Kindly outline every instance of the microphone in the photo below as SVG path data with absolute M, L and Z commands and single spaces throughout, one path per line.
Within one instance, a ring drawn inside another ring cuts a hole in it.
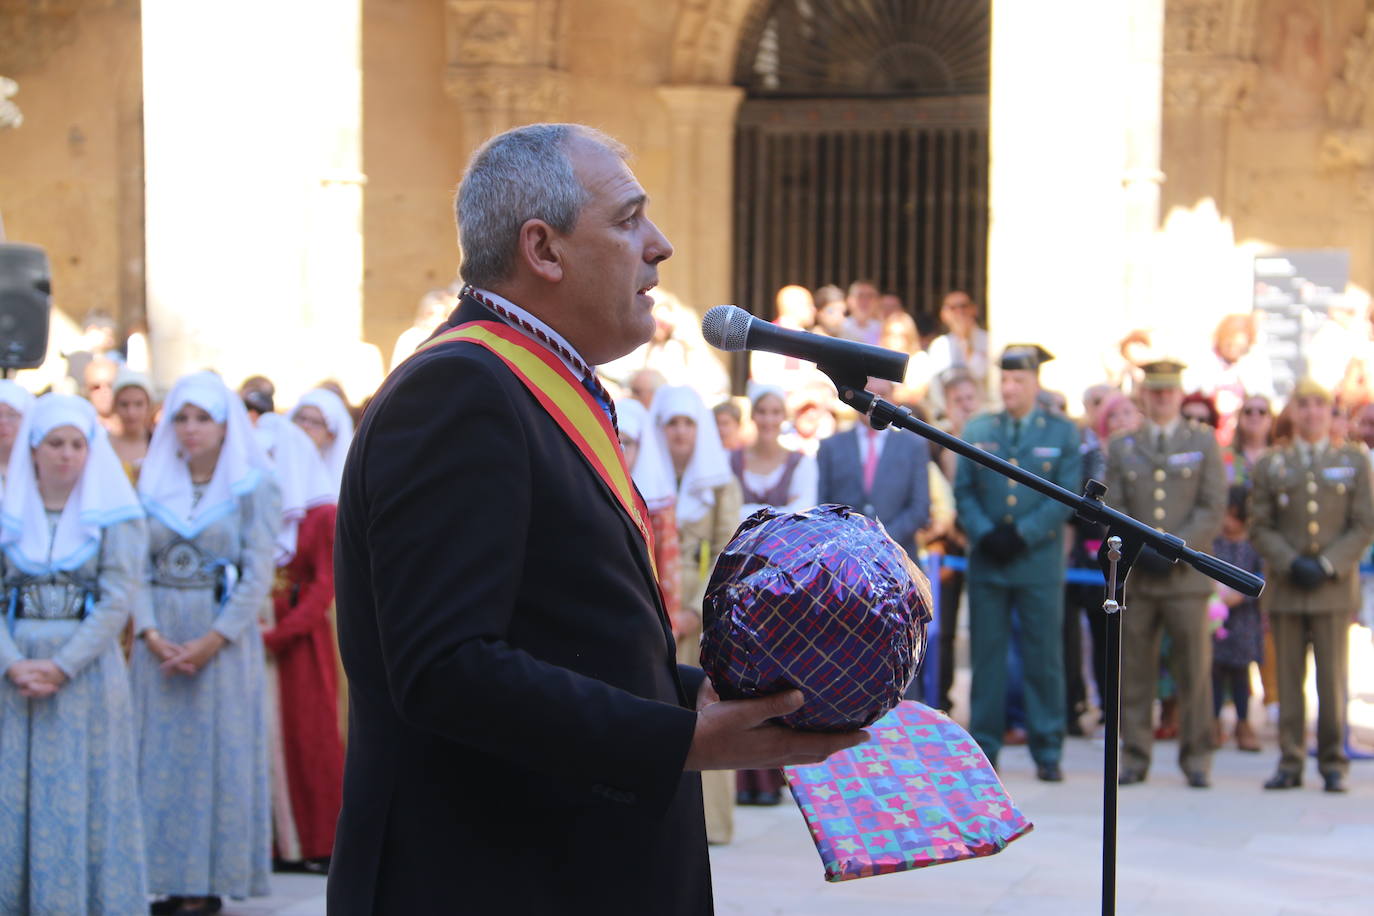
M 725 351 L 760 350 L 788 356 L 815 363 L 824 370 L 833 370 L 846 378 L 875 377 L 899 383 L 904 380 L 909 358 L 906 354 L 875 346 L 827 337 L 811 333 L 782 328 L 753 316 L 743 309 L 733 305 L 720 305 L 710 309 L 702 319 L 702 335 L 710 345 Z

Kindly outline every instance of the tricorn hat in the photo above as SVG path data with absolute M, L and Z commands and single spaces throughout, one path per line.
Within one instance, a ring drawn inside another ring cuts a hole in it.
M 1039 367 L 1045 363 L 1054 359 L 1054 355 L 1038 344 L 1010 344 L 1003 351 L 999 365 L 1002 370 L 1022 370 L 1037 371 Z

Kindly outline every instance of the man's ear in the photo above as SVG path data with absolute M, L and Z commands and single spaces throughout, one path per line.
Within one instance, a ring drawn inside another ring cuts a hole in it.
M 563 277 L 562 253 L 559 234 L 550 226 L 540 219 L 529 219 L 519 229 L 517 248 L 517 256 L 531 272 L 541 280 L 551 283 L 559 282 Z

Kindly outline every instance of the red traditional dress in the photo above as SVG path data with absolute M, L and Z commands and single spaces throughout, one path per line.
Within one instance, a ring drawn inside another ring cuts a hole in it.
M 277 817 L 277 857 L 290 861 L 325 858 L 332 854 L 335 825 L 342 802 L 343 746 L 338 724 L 336 652 L 329 612 L 334 600 L 333 555 L 336 507 L 330 503 L 310 509 L 300 521 L 296 553 L 287 565 L 279 568 L 272 596 L 276 625 L 263 633 L 264 642 L 275 664 L 278 681 L 283 754 L 293 823 L 285 825 Z

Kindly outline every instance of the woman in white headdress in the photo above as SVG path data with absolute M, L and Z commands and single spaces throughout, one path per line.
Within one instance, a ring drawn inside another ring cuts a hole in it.
M 759 385 L 750 392 L 751 415 L 756 435 L 751 444 L 730 453 L 731 468 L 741 484 L 744 501 L 741 511 L 741 520 L 767 505 L 791 511 L 813 507 L 817 498 L 818 472 L 815 459 L 800 451 L 790 450 L 779 440 L 787 417 L 786 392 L 775 386 Z
M 139 716 L 139 769 L 147 842 L 150 891 L 169 897 L 160 903 L 168 913 L 218 909 L 222 898 L 267 895 L 271 840 L 263 646 L 257 623 L 272 584 L 281 501 L 268 459 L 256 440 L 244 406 L 216 374 L 204 371 L 180 379 L 169 395 L 140 474 L 139 491 L 149 518 L 150 587 L 135 616 L 136 643 L 131 659 L 133 689 Z
M 32 406 L 34 398 L 31 393 L 14 381 L 0 378 L 0 493 L 3 493 L 10 454 L 24 416 Z
M 751 386 L 750 400 L 755 436 L 752 443 L 729 453 L 730 466 L 741 486 L 744 501 L 740 511 L 741 520 L 769 505 L 788 512 L 813 507 L 817 500 L 818 471 L 815 459 L 805 453 L 788 449 L 779 441 L 783 426 L 787 419 L 786 393 L 779 387 L 768 385 Z M 748 805 L 775 805 L 781 803 L 784 781 L 780 769 L 740 770 L 737 775 L 737 803 Z
M 262 636 L 269 656 L 268 681 L 274 724 L 272 747 L 272 800 L 276 858 L 287 868 L 324 873 L 332 852 L 335 825 L 341 804 L 344 756 L 339 717 L 339 684 L 336 643 L 330 613 L 334 600 L 333 556 L 336 498 L 334 485 L 311 439 L 282 415 L 262 414 L 254 431 L 272 459 L 282 495 L 282 526 L 277 539 L 276 576 Z
M 697 660 L 704 593 L 711 568 L 738 525 L 742 493 L 719 438 L 713 416 L 695 390 L 687 386 L 665 386 L 656 393 L 650 412 L 661 467 L 676 489 L 675 509 L 680 542 L 681 604 L 684 626 L 679 636 L 679 661 L 695 664 Z
M 29 407 L 10 458 L 7 488 L 0 511 L 0 574 L 3 578 L 5 619 L 0 632 L 0 832 L 7 853 L 0 855 L 0 913 L 136 913 L 147 908 L 144 844 L 137 780 L 133 706 L 118 638 L 143 585 L 147 545 L 143 512 L 91 404 L 80 398 L 49 393 Z
M 114 421 L 111 442 L 131 481 L 137 482 L 139 472 L 150 442 L 155 411 L 154 386 L 148 377 L 125 366 L 119 369 L 113 383 L 113 399 Z
M 694 389 L 686 386 L 664 386 L 657 391 L 650 409 L 651 426 L 661 454 L 660 467 L 676 487 L 676 512 L 680 546 L 680 584 L 681 608 L 677 638 L 679 662 L 697 664 L 699 657 L 702 605 L 711 568 L 738 526 L 742 490 L 730 469 L 712 414 Z M 723 770 L 703 772 L 702 780 L 708 842 L 729 843 L 733 832 L 734 772 Z
M 654 540 L 654 559 L 667 612 L 675 634 L 678 632 L 680 611 L 679 538 L 675 514 L 676 486 L 662 455 L 660 439 L 652 431 L 648 410 L 637 399 L 625 398 L 616 402 L 620 442 L 634 482 L 646 504 Z
M 326 388 L 316 388 L 306 393 L 289 415 L 291 420 L 303 429 L 315 444 L 332 476 L 336 493 L 341 482 L 344 465 L 353 434 L 353 421 L 347 405 L 336 393 Z

